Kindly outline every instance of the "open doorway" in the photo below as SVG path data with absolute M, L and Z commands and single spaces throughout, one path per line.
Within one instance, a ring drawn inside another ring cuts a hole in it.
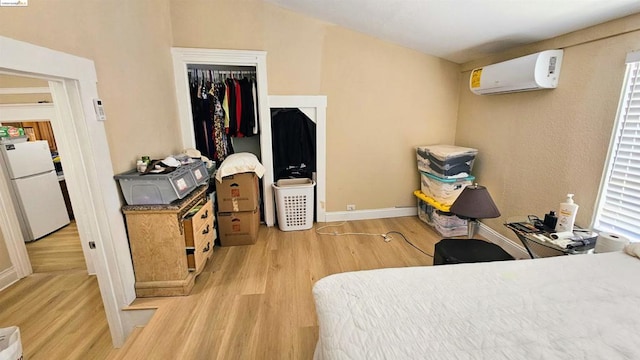
M 65 160 L 65 177 L 67 181 L 83 248 L 89 247 L 114 347 L 120 347 L 139 321 L 136 314 L 124 310 L 135 298 L 133 270 L 117 186 L 113 179 L 113 169 L 104 125 L 98 120 L 93 104 L 94 99 L 98 99 L 96 70 L 93 61 L 68 54 L 0 36 L 0 73 L 44 79 L 48 82 L 55 106 L 56 120 L 52 122 L 60 152 Z M 11 261 L 10 266 L 2 275 L 12 276 L 17 280 L 32 273 L 25 245 L 20 233 L 18 222 L 8 195 L 8 183 L 0 176 L 0 206 L 7 210 L 0 213 L 0 231 Z
M 272 109 L 299 109 L 309 119 L 316 125 L 315 158 L 316 163 L 315 170 L 313 177 L 316 182 L 315 193 L 315 220 L 318 222 L 326 222 L 326 119 L 327 97 L 322 95 L 308 96 L 271 95 L 269 98 L 269 107 Z
M 16 214 L 20 221 L 23 235 L 33 272 L 42 273 L 55 271 L 82 270 L 89 272 L 91 262 L 90 254 L 84 254 L 76 224 L 55 136 L 51 121 L 56 116 L 47 80 L 14 75 L 0 74 L 0 125 L 7 129 L 16 136 L 0 138 L 5 146 L 2 150 L 2 165 L 0 169 L 0 175 L 9 177 Z M 32 167 L 25 176 L 12 182 L 13 172 L 27 167 Z M 21 194 L 17 181 L 30 182 L 36 189 L 21 189 L 27 194 Z M 37 167 L 34 164 L 39 157 L 41 161 Z M 14 155 L 4 156 L 20 152 L 20 156 Z

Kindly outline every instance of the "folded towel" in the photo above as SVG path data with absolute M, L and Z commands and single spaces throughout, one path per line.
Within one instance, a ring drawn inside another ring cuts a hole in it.
M 640 258 L 640 243 L 631 243 L 627 245 L 626 245 L 624 249 L 625 252 L 630 255 L 635 257 Z

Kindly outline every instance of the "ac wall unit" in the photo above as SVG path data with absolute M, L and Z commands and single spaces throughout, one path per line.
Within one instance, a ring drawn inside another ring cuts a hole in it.
M 548 50 L 533 54 L 486 66 L 474 69 L 471 73 L 469 85 L 472 92 L 479 95 L 495 94 L 557 88 L 563 54 L 563 50 Z

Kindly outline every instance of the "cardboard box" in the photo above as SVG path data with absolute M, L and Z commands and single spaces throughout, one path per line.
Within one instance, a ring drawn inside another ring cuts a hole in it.
M 260 213 L 257 207 L 253 211 L 231 212 L 219 212 L 217 215 L 217 222 L 221 246 L 251 245 L 256 242 L 260 221 Z
M 259 197 L 258 178 L 254 172 L 247 172 L 224 177 L 222 183 L 216 183 L 216 188 L 218 211 L 222 213 L 231 212 L 252 211 L 259 206 Z

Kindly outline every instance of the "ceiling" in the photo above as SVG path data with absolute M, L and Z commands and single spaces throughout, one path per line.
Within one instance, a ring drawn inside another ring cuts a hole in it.
M 640 12 L 640 0 L 264 0 L 291 10 L 432 55 L 458 63 L 474 60 L 514 47 L 550 38 L 635 13 Z

